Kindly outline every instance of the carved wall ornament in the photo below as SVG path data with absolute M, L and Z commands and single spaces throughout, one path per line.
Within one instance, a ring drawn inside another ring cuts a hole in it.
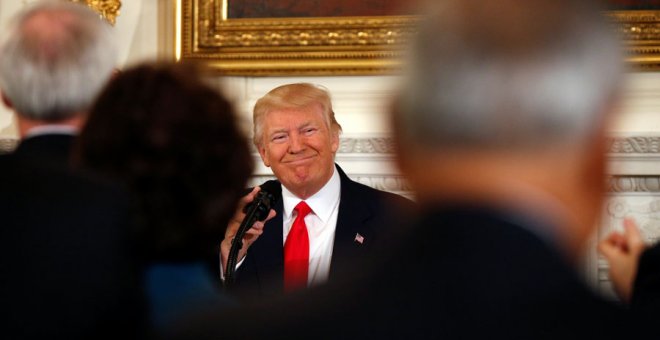
M 0 154 L 8 153 L 14 150 L 14 149 L 18 143 L 18 139 L 12 139 L 0 138 Z
M 653 193 L 660 194 L 660 176 L 612 176 L 608 178 L 608 192 L 615 193 Z M 660 173 L 660 166 L 659 171 Z
M 660 238 L 660 199 L 651 197 L 642 201 L 635 200 L 628 197 L 617 197 L 611 199 L 606 203 L 605 214 L 610 222 L 609 227 L 599 231 L 600 237 L 607 235 L 612 230 L 623 231 L 623 219 L 629 217 L 633 217 L 637 223 L 644 240 L 649 244 L 657 242 Z
M 337 154 L 362 154 L 385 155 L 392 155 L 394 152 L 394 140 L 390 137 L 356 138 L 345 137 L 347 138 L 340 138 L 340 145 Z M 613 155 L 622 154 L 656 154 L 660 155 L 660 137 L 652 136 L 633 136 L 631 137 L 613 137 L 608 140 L 609 145 L 608 152 Z M 12 150 L 16 143 L 16 139 L 0 139 L 0 152 Z M 660 176 L 660 165 L 658 171 Z M 258 152 L 253 148 L 253 152 Z M 249 144 L 253 147 L 251 142 Z
M 609 148 L 608 152 L 619 154 L 630 154 L 634 153 L 649 154 L 660 154 L 660 137 L 652 136 L 635 136 L 631 137 L 614 137 L 609 140 Z
M 104 19 L 114 26 L 116 22 L 116 18 L 120 15 L 121 1 L 119 0 L 68 0 L 70 1 L 84 4 L 88 6 L 98 13 Z
M 394 142 L 392 138 L 341 138 L 339 147 L 337 153 L 377 154 L 394 154 Z
M 608 137 L 608 153 L 616 155 L 621 154 L 647 154 L 652 155 L 656 154 L 660 156 L 660 136 L 625 136 L 621 137 Z M 382 154 L 393 154 L 395 150 L 393 137 L 379 137 L 377 138 L 341 138 L 338 153 L 359 153 Z M 660 166 L 657 171 L 660 175 Z
M 597 239 L 602 239 L 611 232 L 615 230 L 623 233 L 623 222 L 624 218 L 632 217 L 636 222 L 640 230 L 642 237 L 647 244 L 653 244 L 660 241 L 660 197 L 657 191 L 647 194 L 642 194 L 628 191 L 623 193 L 617 192 L 608 199 L 604 207 L 602 224 L 598 231 Z M 600 291 L 614 297 L 608 271 L 609 266 L 607 261 L 602 256 L 598 256 L 595 264 L 597 273 L 595 278 Z M 596 254 L 595 248 L 591 250 Z M 657 182 L 660 178 L 655 178 Z

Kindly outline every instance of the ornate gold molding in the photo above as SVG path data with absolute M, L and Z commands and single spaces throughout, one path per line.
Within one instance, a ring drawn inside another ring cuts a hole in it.
M 223 74 L 260 76 L 281 75 L 338 75 L 381 74 L 395 72 L 400 66 L 401 49 L 409 35 L 414 33 L 415 16 L 305 18 L 239 19 L 226 19 L 227 0 L 181 0 L 181 59 L 201 60 Z M 627 45 L 627 61 L 644 70 L 660 70 L 660 11 L 618 11 L 607 13 L 618 25 Z
M 119 0 L 69 0 L 71 1 L 85 4 L 97 12 L 100 16 L 106 20 L 113 26 L 116 22 L 116 18 L 120 15 L 121 1 Z
M 627 52 L 626 60 L 638 69 L 645 70 L 660 70 L 660 11 L 615 11 L 607 13 L 619 26 L 619 32 L 622 36 L 626 44 Z
M 384 17 L 293 18 L 269 19 L 225 19 L 226 0 L 192 0 L 182 2 L 182 51 L 182 59 L 202 60 L 224 74 L 254 75 L 292 75 L 379 74 L 391 72 L 399 67 L 400 48 L 408 35 L 413 32 L 414 18 L 402 16 Z

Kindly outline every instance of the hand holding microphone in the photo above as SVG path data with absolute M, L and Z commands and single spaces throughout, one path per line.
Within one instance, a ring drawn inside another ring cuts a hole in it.
M 225 282 L 226 285 L 231 284 L 236 263 L 246 255 L 248 249 L 258 238 L 263 232 L 264 223 L 272 218 L 276 215 L 275 211 L 270 208 L 274 206 L 276 197 L 279 196 L 280 184 L 275 181 L 268 181 L 259 187 L 255 187 L 250 193 L 241 199 L 236 213 L 229 223 L 225 233 L 225 237 L 221 243 L 220 249 L 222 265 L 222 270 L 224 270 Z

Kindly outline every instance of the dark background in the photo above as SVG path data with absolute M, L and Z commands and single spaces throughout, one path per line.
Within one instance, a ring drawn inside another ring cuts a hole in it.
M 327 17 L 350 16 L 375 16 L 407 14 L 404 6 L 411 1 L 401 0 L 228 0 L 228 18 L 259 18 L 308 17 Z
M 635 10 L 650 9 L 648 10 L 660 9 L 660 0 L 607 0 L 608 7 L 613 10 Z
M 398 0 L 228 0 L 228 18 L 273 18 L 296 17 L 329 17 L 352 16 L 378 16 L 412 14 L 412 10 L 408 6 L 414 1 Z M 660 0 L 604 0 L 610 10 L 627 10 L 660 9 Z

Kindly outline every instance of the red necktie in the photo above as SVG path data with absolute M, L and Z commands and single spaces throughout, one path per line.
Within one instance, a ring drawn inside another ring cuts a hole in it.
M 303 218 L 311 211 L 310 207 L 302 200 L 294 209 L 297 213 L 297 215 L 287 237 L 284 247 L 284 287 L 285 291 L 292 291 L 301 288 L 307 287 L 308 277 L 309 255 L 309 240 L 307 228 Z

